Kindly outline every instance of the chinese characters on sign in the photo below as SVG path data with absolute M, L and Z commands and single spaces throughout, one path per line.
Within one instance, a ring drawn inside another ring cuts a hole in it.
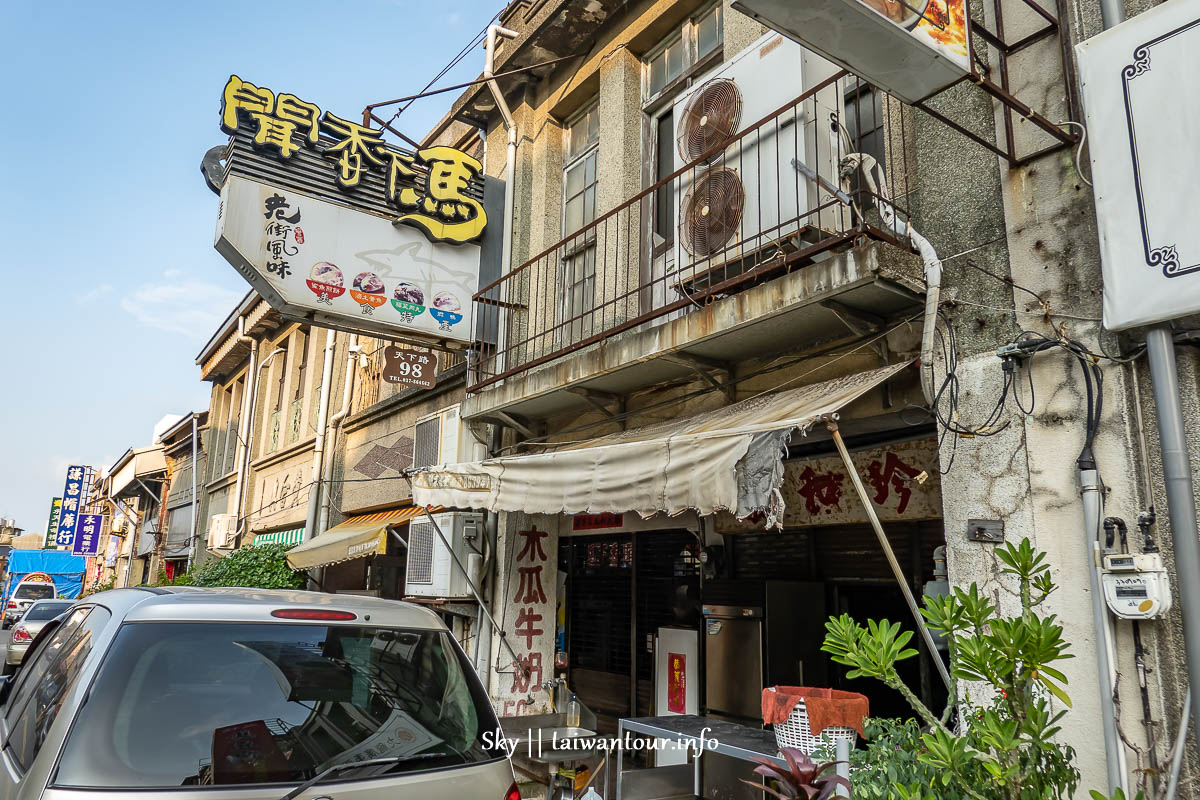
M 922 440 L 855 452 L 852 456 L 864 484 L 871 492 L 871 500 L 881 521 L 936 519 L 941 516 L 940 486 L 935 442 Z M 835 456 L 785 462 L 784 480 L 781 489 L 785 505 L 783 517 L 784 526 L 802 526 L 818 524 L 853 524 L 867 521 L 866 514 L 847 474 L 845 464 Z M 750 518 L 741 522 L 734 521 L 731 515 L 721 513 L 718 518 L 719 529 L 727 532 L 744 530 L 761 529 L 761 519 Z
M 100 537 L 104 516 L 97 514 L 80 514 L 77 521 L 77 530 L 74 543 L 72 547 L 72 554 L 91 557 L 99 556 Z
M 512 642 L 524 671 L 514 664 L 510 694 L 525 695 L 537 691 L 543 680 L 543 653 L 535 647 L 535 642 L 540 642 L 548 629 L 552 630 L 552 621 L 547 621 L 545 612 L 550 605 L 543 583 L 544 567 L 549 561 L 543 541 L 549 532 L 538 530 L 535 524 L 528 530 L 518 531 L 518 549 L 515 559 L 518 587 L 511 600 L 517 614 L 514 624 Z M 524 699 L 504 701 L 503 716 L 522 713 L 527 705 Z
M 78 523 L 78 518 L 86 503 L 89 490 L 90 469 L 83 466 L 70 466 L 68 469 L 55 539 L 55 547 L 62 549 L 69 549 L 73 547 Z
M 57 531 L 62 502 L 62 498 L 53 498 L 46 533 L 44 548 L 51 549 L 54 544 Z
M 594 530 L 613 528 L 619 528 L 623 526 L 623 514 L 615 513 L 599 513 L 597 514 L 578 514 L 573 517 L 572 526 L 573 531 Z
M 385 382 L 413 388 L 432 389 L 436 386 L 437 356 L 432 352 L 397 346 L 389 346 L 384 349 L 384 361 L 382 375 Z
M 287 161 L 301 148 L 310 148 L 333 161 L 338 186 L 347 192 L 359 187 L 364 176 L 375 172 L 386 184 L 386 198 L 403 212 L 397 221 L 415 226 L 433 241 L 464 243 L 478 239 L 488 221 L 482 204 L 466 192 L 469 182 L 483 173 L 480 161 L 452 147 L 436 146 L 410 153 L 389 147 L 382 139 L 383 132 L 346 120 L 288 93 L 280 93 L 248 83 L 233 74 L 225 86 L 221 111 L 221 129 L 233 136 L 244 123 L 253 133 L 253 144 Z
M 667 707 L 669 712 L 679 714 L 686 714 L 686 654 L 670 652 L 668 656 L 668 672 Z

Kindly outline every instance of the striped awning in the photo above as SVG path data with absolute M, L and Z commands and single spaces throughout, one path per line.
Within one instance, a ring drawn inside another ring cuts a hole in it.
M 256 546 L 267 544 L 274 544 L 295 545 L 301 543 L 303 536 L 303 528 L 302 528 L 258 534 L 254 538 L 252 544 Z
M 405 523 L 414 518 L 425 513 L 425 508 L 412 506 L 390 511 L 353 516 L 322 534 L 290 550 L 287 555 L 288 564 L 295 570 L 321 567 L 357 558 L 386 552 L 387 532 L 389 527 Z

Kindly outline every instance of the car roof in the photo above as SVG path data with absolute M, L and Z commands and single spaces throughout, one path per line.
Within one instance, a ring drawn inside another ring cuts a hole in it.
M 87 600 L 108 607 L 130 621 L 237 621 L 296 622 L 273 617 L 270 612 L 284 609 L 345 611 L 355 614 L 357 619 L 347 623 L 359 625 L 367 622 L 374 626 L 445 630 L 445 625 L 437 614 L 422 606 L 406 602 L 369 597 L 298 590 L 275 590 L 243 588 L 147 587 L 139 589 L 120 589 L 93 595 Z

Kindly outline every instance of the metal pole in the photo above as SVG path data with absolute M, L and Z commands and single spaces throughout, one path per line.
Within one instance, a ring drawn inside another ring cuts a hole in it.
M 1113 667 L 1110 658 L 1108 610 L 1103 596 L 1099 574 L 1100 554 L 1099 546 L 1100 516 L 1100 485 L 1098 471 L 1094 468 L 1079 470 L 1084 521 L 1084 544 L 1088 566 L 1089 587 L 1096 641 L 1095 646 L 1100 692 L 1100 699 L 1106 770 L 1109 795 L 1115 795 L 1117 789 L 1124 789 L 1124 771 L 1121 767 L 1121 745 L 1116 724 L 1116 711 L 1113 694 Z
M 190 571 L 193 563 L 196 543 L 197 509 L 198 496 L 197 491 L 198 450 L 197 415 L 193 411 L 191 429 L 192 436 L 191 449 L 192 454 L 191 461 L 191 502 L 189 532 L 190 530 L 188 556 L 186 570 Z
M 459 569 L 463 574 L 472 593 L 493 628 L 499 631 L 501 641 L 505 646 L 514 662 L 515 668 L 520 670 L 524 676 L 528 677 L 529 671 L 520 660 L 512 646 L 508 641 L 505 633 L 488 610 L 480 593 L 471 578 L 470 574 L 460 560 L 429 510 L 424 508 L 425 514 L 446 549 Z
M 301 540 L 305 542 L 320 534 L 317 530 L 325 436 L 325 429 L 327 424 L 330 389 L 333 373 L 334 350 L 336 345 L 335 330 L 329 329 L 327 333 L 322 369 L 322 380 L 318 405 L 318 414 L 314 444 L 311 476 L 305 526 Z
M 1192 705 L 1193 709 L 1200 708 L 1200 583 L 1194 579 L 1200 572 L 1200 548 L 1191 465 L 1188 455 L 1180 397 L 1173 336 L 1169 326 L 1160 325 L 1147 332 L 1147 353 L 1153 385 L 1161 445 L 1165 488 L 1178 584 Z M 1196 738 L 1200 742 L 1200 714 L 1194 714 L 1192 720 Z
M 1178 787 L 1185 748 L 1192 701 L 1192 696 L 1189 692 L 1185 699 L 1178 730 L 1169 773 L 1169 779 L 1165 797 L 1165 800 L 1174 800 Z
M 898 583 L 923 640 L 940 675 L 948 691 L 953 692 L 953 684 L 947 668 L 940 655 L 916 603 L 915 599 L 883 529 L 872 502 L 850 457 L 833 415 L 826 415 L 825 421 L 852 482 L 878 538 L 880 545 Z

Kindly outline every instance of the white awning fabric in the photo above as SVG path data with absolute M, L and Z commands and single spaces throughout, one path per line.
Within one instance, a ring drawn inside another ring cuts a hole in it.
M 414 474 L 413 505 L 509 512 L 556 514 L 636 512 L 646 518 L 657 513 L 677 514 L 692 508 L 703 515 L 729 509 L 741 519 L 762 511 L 768 527 L 777 526 L 784 506 L 781 493 L 784 448 L 794 429 L 805 429 L 825 415 L 835 413 L 910 365 L 904 363 L 815 384 L 758 396 L 714 411 L 634 429 L 541 453 L 430 467 Z

